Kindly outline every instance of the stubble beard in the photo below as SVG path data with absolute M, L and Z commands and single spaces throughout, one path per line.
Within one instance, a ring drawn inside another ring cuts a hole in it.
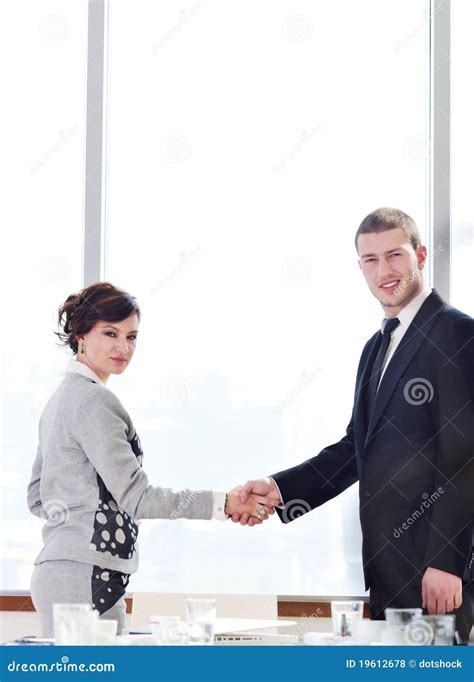
M 420 291 L 422 286 L 422 278 L 420 270 L 414 270 L 412 274 L 408 276 L 406 286 L 404 286 L 403 282 L 399 285 L 400 289 L 405 289 L 403 297 L 398 302 L 386 302 L 379 299 L 384 308 L 397 308 L 401 309 L 407 305 Z

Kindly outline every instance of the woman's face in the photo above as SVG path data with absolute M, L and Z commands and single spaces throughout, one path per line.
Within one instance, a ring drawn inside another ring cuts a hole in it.
M 98 321 L 88 333 L 78 338 L 78 348 L 77 359 L 90 367 L 104 383 L 110 374 L 122 374 L 130 362 L 135 350 L 139 325 L 138 316 L 134 314 L 119 322 L 112 322 Z M 80 353 L 83 346 L 85 353 Z

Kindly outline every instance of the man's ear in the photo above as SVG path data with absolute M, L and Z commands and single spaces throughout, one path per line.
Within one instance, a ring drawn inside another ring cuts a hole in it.
M 360 269 L 361 269 L 361 263 L 360 259 L 357 261 Z
M 426 246 L 422 245 L 421 244 L 418 248 L 416 253 L 418 265 L 421 270 L 424 266 L 426 262 L 427 256 L 427 250 Z

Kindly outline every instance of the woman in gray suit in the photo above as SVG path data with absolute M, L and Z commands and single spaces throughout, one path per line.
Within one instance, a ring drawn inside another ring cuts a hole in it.
M 116 396 L 105 386 L 110 374 L 123 374 L 135 352 L 141 312 L 134 297 L 109 283 L 98 282 L 69 297 L 59 309 L 60 340 L 70 347 L 76 357 L 69 362 L 64 379 L 49 400 L 40 418 L 38 449 L 28 490 L 28 502 L 31 512 L 46 521 L 43 530 L 44 547 L 36 559 L 31 586 L 32 599 L 40 618 L 42 637 L 53 636 L 52 603 L 91 603 L 101 616 L 118 620 L 119 634 L 125 626 L 125 591 L 130 575 L 138 569 L 137 522 L 141 519 L 225 519 L 233 513 L 249 512 L 259 524 L 273 512 L 272 501 L 254 494 L 245 505 L 240 502 L 238 487 L 225 494 L 208 490 L 174 490 L 150 485 L 142 466 L 143 454 L 137 433 L 129 415 Z

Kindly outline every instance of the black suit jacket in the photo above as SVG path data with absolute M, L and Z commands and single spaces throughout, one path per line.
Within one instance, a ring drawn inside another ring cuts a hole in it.
M 343 438 L 304 463 L 273 475 L 280 489 L 285 507 L 277 512 L 284 523 L 335 497 L 359 479 L 360 519 L 363 537 L 363 562 L 366 587 L 393 596 L 407 589 L 419 589 L 423 572 L 429 566 L 458 575 L 467 580 L 472 566 L 474 478 L 474 319 L 446 304 L 434 290 L 424 302 L 402 339 L 386 369 L 380 385 L 371 419 L 367 419 L 365 404 L 366 388 L 382 336 L 379 331 L 365 344 L 359 364 L 352 417 Z

